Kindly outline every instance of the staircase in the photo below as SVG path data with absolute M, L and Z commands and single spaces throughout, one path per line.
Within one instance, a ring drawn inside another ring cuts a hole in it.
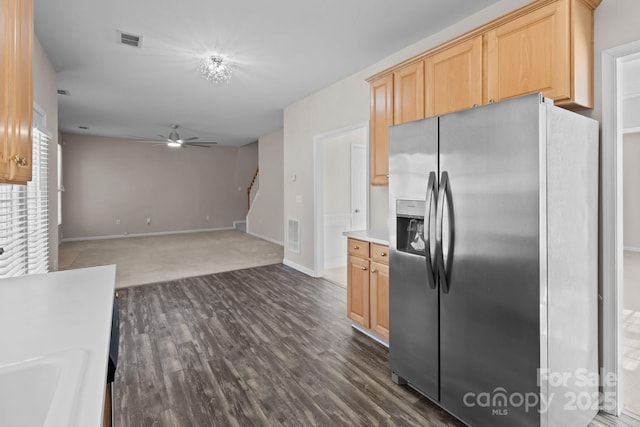
M 259 168 L 257 168 L 249 185 L 247 188 L 247 207 L 248 211 L 251 208 L 251 204 L 255 197 L 259 188 Z

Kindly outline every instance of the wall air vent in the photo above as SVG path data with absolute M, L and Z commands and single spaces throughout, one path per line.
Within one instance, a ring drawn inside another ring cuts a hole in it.
M 70 96 L 70 92 L 67 90 L 62 89 L 58 89 L 57 92 L 58 95 Z
M 142 37 L 142 36 L 132 34 L 123 32 L 124 31 L 119 31 L 121 44 L 123 44 L 134 47 L 141 47 Z
M 300 227 L 299 220 L 288 218 L 288 250 L 295 253 L 300 253 Z

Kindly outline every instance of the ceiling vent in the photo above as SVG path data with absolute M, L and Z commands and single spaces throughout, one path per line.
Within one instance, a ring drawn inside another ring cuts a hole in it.
M 57 92 L 58 95 L 70 96 L 70 92 L 67 90 L 62 89 L 58 89 Z
M 121 44 L 122 44 L 134 47 L 141 47 L 142 36 L 132 34 L 123 32 L 124 31 L 119 31 Z

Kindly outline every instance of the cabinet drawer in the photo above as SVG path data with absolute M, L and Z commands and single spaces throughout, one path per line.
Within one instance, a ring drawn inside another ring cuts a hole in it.
M 348 239 L 348 254 L 354 256 L 365 258 L 369 258 L 369 252 L 370 248 L 368 242 L 352 239 Z
M 389 261 L 388 260 L 388 247 L 383 245 L 375 244 L 371 244 L 371 260 L 388 265 Z

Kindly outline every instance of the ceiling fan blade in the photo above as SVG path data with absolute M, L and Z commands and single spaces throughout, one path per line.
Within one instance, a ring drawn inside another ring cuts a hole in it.
M 218 143 L 219 142 L 209 141 L 199 141 L 195 142 L 198 144 L 205 145 L 209 145 L 207 146 L 213 145 L 217 145 Z M 194 143 L 186 142 L 186 144 L 194 144 Z
M 196 140 L 199 138 L 197 137 L 193 137 L 189 138 L 183 139 L 184 142 Z
M 208 148 L 212 145 L 211 144 L 207 144 L 209 145 L 198 143 L 186 142 L 181 145 L 183 146 L 194 146 Z

